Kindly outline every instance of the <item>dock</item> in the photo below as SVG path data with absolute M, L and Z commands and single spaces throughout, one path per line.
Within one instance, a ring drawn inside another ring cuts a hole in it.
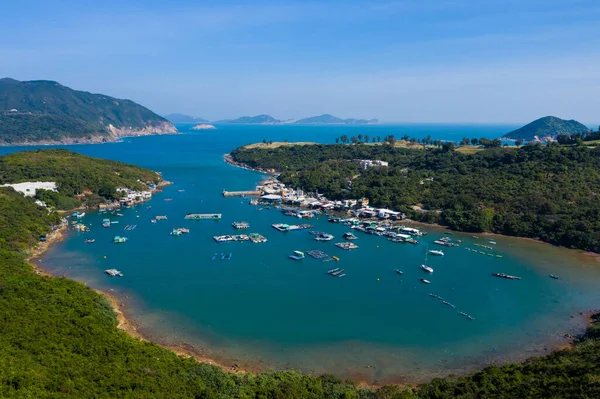
M 223 190 L 223 196 L 225 197 L 240 196 L 261 196 L 262 194 L 261 192 L 256 190 L 242 191 L 229 191 Z
M 333 244 L 336 246 L 344 250 L 348 250 L 357 249 L 358 247 L 359 246 L 351 242 L 342 242 L 340 243 Z
M 222 215 L 223 214 L 217 213 L 219 214 L 197 214 L 190 213 L 186 214 L 185 219 L 198 220 L 217 220 L 221 219 Z

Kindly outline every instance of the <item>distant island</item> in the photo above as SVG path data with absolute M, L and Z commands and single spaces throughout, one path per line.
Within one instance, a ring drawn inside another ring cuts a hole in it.
M 269 115 L 262 114 L 255 116 L 243 116 L 236 119 L 232 119 L 216 121 L 213 123 L 218 124 L 279 124 L 283 122 Z
M 352 118 L 346 119 L 341 119 L 329 114 L 323 114 L 323 115 L 304 118 L 297 120 L 292 119 L 286 120 L 280 120 L 265 114 L 254 116 L 243 116 L 236 119 L 221 120 L 213 122 L 216 124 L 266 124 L 270 125 L 281 124 L 374 124 L 378 123 L 378 119 L 356 119 Z
M 342 119 L 329 114 L 322 114 L 324 115 L 310 117 L 301 119 L 294 122 L 297 124 L 374 124 L 378 123 L 378 119 L 356 119 L 352 118 L 346 119 Z
M 197 124 L 200 123 L 205 123 L 210 122 L 204 118 L 194 117 L 188 115 L 177 113 L 173 113 L 171 114 L 166 115 L 163 117 L 173 123 L 181 124 L 188 123 L 192 124 L 193 123 Z
M 536 120 L 520 128 L 510 132 L 503 136 L 504 139 L 510 139 L 532 141 L 554 141 L 560 135 L 567 135 L 580 134 L 584 135 L 590 132 L 590 129 L 586 126 L 575 120 L 565 120 L 552 116 L 547 116 Z
M 200 124 L 198 124 L 193 127 L 192 126 L 192 130 L 208 130 L 215 129 L 215 126 L 210 124 L 202 123 Z
M 35 144 L 52 144 L 97 143 L 115 141 L 120 137 L 159 134 L 176 134 L 177 130 L 172 123 L 133 101 L 114 98 L 106 95 L 74 90 L 53 81 L 40 80 L 34 81 L 20 81 L 8 78 L 0 79 L 0 145 Z

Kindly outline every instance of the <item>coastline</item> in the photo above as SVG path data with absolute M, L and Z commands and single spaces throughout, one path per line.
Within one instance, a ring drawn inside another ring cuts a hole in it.
M 491 232 L 471 233 L 462 231 L 454 230 L 447 226 L 441 225 L 437 223 L 429 223 L 417 221 L 411 219 L 410 224 L 416 224 L 424 226 L 435 227 L 448 230 L 448 231 L 467 234 L 495 237 L 504 237 L 514 239 L 525 240 L 552 246 L 554 247 L 563 248 L 575 251 L 585 256 L 592 257 L 595 261 L 600 263 L 600 254 L 583 250 L 557 246 L 539 239 L 528 237 L 512 236 Z M 232 166 L 256 172 L 269 174 L 275 178 L 282 172 L 272 169 L 265 170 L 261 168 L 254 168 L 246 164 L 237 162 L 233 160 L 231 154 L 224 154 L 223 158 L 226 163 Z

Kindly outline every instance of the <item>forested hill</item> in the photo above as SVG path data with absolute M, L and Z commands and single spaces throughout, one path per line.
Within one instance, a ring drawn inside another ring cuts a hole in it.
M 250 116 L 244 116 L 234 119 L 215 121 L 214 124 L 278 124 L 282 122 L 282 121 L 275 118 L 269 115 L 261 114 L 262 115 Z
M 580 134 L 584 135 L 590 132 L 590 129 L 586 126 L 574 120 L 565 120 L 551 116 L 547 116 L 536 120 L 520 128 L 506 134 L 503 138 L 508 139 L 520 139 L 528 141 L 533 141 L 537 137 L 542 140 L 549 138 L 555 139 L 558 135 L 567 135 Z
M 43 142 L 108 141 L 118 136 L 177 133 L 176 129 L 170 122 L 144 107 L 132 101 L 113 98 L 105 95 L 73 90 L 54 81 L 20 81 L 6 78 L 0 80 L 0 143 L 9 144 Z
M 58 192 L 38 190 L 35 198 L 44 201 L 53 208 L 62 209 L 69 209 L 77 207 L 84 203 L 90 205 L 96 205 L 102 202 L 117 199 L 116 187 L 125 187 L 138 190 L 148 190 L 146 183 L 159 183 L 163 180 L 161 176 L 155 172 L 143 168 L 114 161 L 93 158 L 63 149 L 43 149 L 9 154 L 0 157 L 0 184 L 8 184 L 41 181 L 55 182 L 58 187 Z
M 558 245 L 600 253 L 600 149 L 582 146 L 568 147 L 553 143 L 548 145 L 530 144 L 520 148 L 489 148 L 472 155 L 465 155 L 449 146 L 439 149 L 416 150 L 395 148 L 390 145 L 324 145 L 279 147 L 274 149 L 240 148 L 232 152 L 233 159 L 251 166 L 283 171 L 279 179 L 288 184 L 309 191 L 323 193 L 330 199 L 368 197 L 374 206 L 392 208 L 406 213 L 416 220 L 439 223 L 460 231 L 491 232 L 515 236 L 535 238 Z M 360 170 L 356 159 L 378 159 L 388 161 L 390 166 Z M 415 204 L 424 211 L 414 211 Z
M 596 397 L 600 389 L 600 345 L 597 340 L 598 328 L 591 328 L 586 336 L 571 350 L 558 352 L 520 364 L 487 368 L 470 376 L 435 380 L 416 389 L 388 386 L 375 390 L 356 387 L 354 383 L 328 375 L 317 377 L 291 371 L 271 372 L 256 375 L 228 373 L 212 365 L 202 364 L 146 341 L 135 339 L 118 329 L 116 316 L 105 298 L 86 285 L 68 279 L 40 276 L 25 260 L 23 250 L 34 244 L 59 221 L 60 216 L 36 205 L 33 198 L 25 197 L 9 188 L 0 188 L 0 325 L 0 398 L 141 398 L 145 399 L 174 398 L 231 399 L 235 398 L 312 399 L 494 398 L 536 397 L 543 398 Z M 65 181 L 81 181 L 82 186 L 94 187 L 96 181 L 110 182 L 116 171 L 124 178 L 143 179 L 156 174 L 128 165 L 79 156 L 69 152 L 52 150 L 21 153 L 2 157 L 2 179 L 21 180 L 30 176 L 55 177 L 61 172 Z

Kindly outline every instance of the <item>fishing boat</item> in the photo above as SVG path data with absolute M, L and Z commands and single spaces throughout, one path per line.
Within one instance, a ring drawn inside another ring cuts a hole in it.
M 548 276 L 554 279 L 559 279 L 559 276 L 554 274 L 551 274 Z
M 227 260 L 231 260 L 232 256 L 232 253 L 229 253 L 227 257 Z
M 225 260 L 226 256 L 224 253 L 221 253 L 220 255 L 220 259 L 223 260 Z
M 343 238 L 347 240 L 354 240 L 358 239 L 358 237 L 354 235 L 354 234 L 350 232 L 347 232 L 343 234 Z
M 420 278 L 420 281 L 423 283 L 427 284 L 431 284 L 432 283 L 428 280 L 423 278 Z
M 296 260 L 300 260 L 304 259 L 305 256 L 303 252 L 299 251 L 294 251 L 293 253 L 288 256 L 291 259 Z
M 423 265 L 422 263 L 421 268 L 429 273 L 433 273 L 434 269 L 424 264 Z
M 175 229 L 174 230 L 173 229 L 171 233 L 170 231 L 170 235 L 175 236 L 179 236 L 183 233 L 179 230 Z
M 428 252 L 433 255 L 440 256 L 444 256 L 444 255 L 443 251 L 439 250 L 429 250 Z
M 395 272 L 398 274 L 402 275 L 403 273 L 404 272 L 398 269 L 395 269 Z
M 334 239 L 334 236 L 330 234 L 320 234 L 316 236 L 315 237 L 314 239 L 318 241 L 330 241 Z
M 212 259 L 213 260 L 215 260 L 218 255 L 218 253 L 214 253 Z
M 113 240 L 114 243 L 125 243 L 129 240 L 128 239 L 127 237 L 115 236 Z
M 84 243 L 95 243 L 95 239 L 86 239 L 85 238 Z
M 492 240 L 489 240 L 488 243 L 494 245 L 496 244 L 496 242 Z
M 328 271 L 326 272 L 329 274 L 336 272 L 340 270 L 339 266 L 338 268 L 335 268 Z

